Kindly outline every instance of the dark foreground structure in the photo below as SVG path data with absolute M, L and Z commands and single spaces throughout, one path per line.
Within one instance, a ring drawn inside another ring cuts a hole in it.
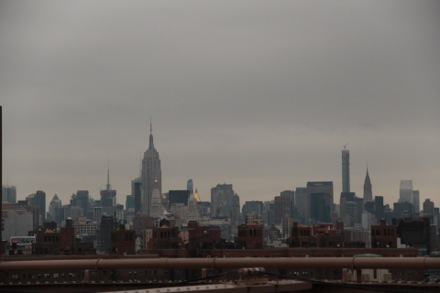
M 322 292 L 331 288 L 331 292 L 365 292 L 362 290 L 373 290 L 377 292 L 440 292 L 440 285 L 434 280 L 428 279 L 416 282 L 383 278 L 379 281 L 372 281 L 369 277 L 382 273 L 385 277 L 389 272 L 406 271 L 425 273 L 440 270 L 440 257 L 379 257 L 353 256 L 355 257 L 311 257 L 265 258 L 114 258 L 31 260 L 0 261 L 0 292 L 129 292 L 134 293 L 191 292 L 253 292 L 257 293 L 274 292 Z M 342 275 L 341 279 L 332 279 L 326 280 L 314 277 L 321 271 L 334 271 L 336 275 Z

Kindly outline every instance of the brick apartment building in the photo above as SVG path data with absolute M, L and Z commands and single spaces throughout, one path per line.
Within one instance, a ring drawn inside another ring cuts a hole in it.
M 135 249 L 135 245 L 136 235 L 135 230 L 126 230 L 125 225 L 121 224 L 117 230 L 111 231 L 111 240 L 112 250 L 113 254 L 122 255 L 132 255 L 136 253 Z
M 371 225 L 371 238 L 372 236 L 371 244 L 372 248 L 397 248 L 397 225 L 388 225 L 385 219 L 382 219 L 378 225 Z
M 36 242 L 32 244 L 32 254 L 35 255 L 93 255 L 97 253 L 92 242 L 81 242 L 79 239 L 75 238 L 74 228 L 73 228 L 71 219 L 68 219 L 66 225 L 66 227 L 62 227 L 58 233 L 55 228 L 54 230 L 48 229 L 41 231 L 37 232 L 36 237 Z
M 259 225 L 254 222 L 251 222 L 246 224 L 242 224 L 238 226 L 238 235 L 235 239 L 236 247 L 244 249 L 264 249 L 264 225 Z

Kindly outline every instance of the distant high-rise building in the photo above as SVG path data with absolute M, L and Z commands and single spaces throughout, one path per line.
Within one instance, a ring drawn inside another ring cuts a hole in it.
M 368 169 L 367 167 L 366 175 L 364 183 L 364 188 L 363 199 L 364 203 L 373 201 L 372 200 L 372 186 L 371 181 L 369 175 Z
M 246 224 L 250 218 L 263 218 L 263 202 L 261 201 L 246 201 L 243 206 L 242 208 L 242 212 L 243 220 L 244 220 Z
M 27 203 L 29 206 L 33 206 L 38 208 L 38 220 L 37 224 L 42 226 L 43 225 L 46 218 L 46 195 L 44 191 L 39 190 L 35 193 L 27 196 L 26 199 Z
M 3 202 L 7 202 L 13 204 L 17 203 L 16 202 L 16 187 L 11 185 L 3 185 L 2 188 L 2 200 Z
M 135 206 L 135 199 L 133 195 L 127 195 L 126 197 L 126 201 L 125 205 L 126 210 L 134 210 Z
M 429 199 L 425 199 L 424 203 L 423 204 L 423 216 L 434 216 L 435 212 L 435 209 L 434 202 Z
M 113 190 L 112 187 L 110 183 L 110 179 L 109 170 L 108 168 L 107 177 L 107 183 L 105 189 L 100 191 L 100 199 L 101 205 L 103 209 L 103 213 L 108 216 L 110 216 L 114 215 L 116 204 L 116 198 L 117 192 L 114 188 Z
M 235 192 L 233 198 L 232 196 L 231 217 L 231 224 L 232 224 L 234 228 L 240 223 L 240 199 L 239 197 Z
M 274 202 L 272 201 L 267 201 L 263 202 L 263 213 L 264 223 L 268 226 L 272 226 L 275 224 L 274 221 Z
M 170 190 L 168 194 L 168 208 L 169 208 L 174 204 L 181 204 L 187 206 L 189 198 L 190 198 L 190 191 L 188 190 Z
M 420 211 L 420 194 L 419 190 L 413 190 L 413 202 L 412 202 L 414 207 L 414 211 L 417 215 Z
M 308 197 L 307 188 L 305 187 L 297 187 L 295 191 L 295 205 L 297 210 L 299 221 L 302 225 L 307 223 L 309 218 L 310 218 L 310 198 Z
M 90 204 L 91 199 L 88 190 L 78 190 L 76 194 L 76 205 L 79 206 L 82 210 L 82 214 L 88 219 L 92 219 L 92 212 Z
M 49 210 L 48 217 L 49 215 L 49 220 L 54 221 L 60 226 L 62 221 L 61 213 L 62 211 L 62 203 L 57 194 L 55 194 L 50 202 L 49 206 Z
M 150 207 L 150 216 L 154 218 L 158 218 L 164 215 L 163 214 L 164 209 L 163 206 L 162 196 L 160 193 L 158 188 L 153 189 L 153 190 Z
M 294 200 L 294 191 L 287 190 L 282 192 L 281 192 L 279 196 L 274 197 L 274 216 L 275 224 L 281 224 L 283 220 L 283 219 L 290 218 L 292 217 L 292 213 Z
M 384 200 L 383 196 L 375 196 L 374 199 L 374 203 L 375 217 L 377 221 L 380 221 L 382 219 L 384 219 Z
M 99 205 L 93 207 L 93 221 L 97 222 L 98 224 L 100 223 L 103 216 L 103 210 L 101 206 Z
M 141 213 L 142 211 L 142 177 L 140 176 L 132 180 L 131 188 L 131 192 L 134 198 L 134 207 L 135 213 Z
M 401 180 L 400 183 L 400 191 L 399 202 L 408 202 L 412 204 L 413 202 L 413 185 L 412 180 Z
M 235 194 L 233 189 L 232 184 L 217 184 L 217 186 L 211 189 L 211 217 L 216 218 L 226 218 L 230 220 L 233 227 L 238 224 L 240 216 L 240 211 L 239 198 L 237 194 Z
M 340 196 L 339 207 L 339 215 L 341 219 L 345 226 L 350 227 L 352 227 L 355 220 L 354 218 L 353 220 L 353 210 L 356 204 L 356 194 L 353 192 L 342 192 Z
M 310 199 L 310 204 L 311 212 L 310 216 L 313 220 L 324 223 L 329 223 L 332 221 L 333 203 L 333 182 L 329 181 L 320 181 L 316 182 L 307 182 L 307 192 Z
M 348 149 L 344 146 L 344 149 L 342 151 L 342 192 L 350 192 L 350 170 L 349 166 L 350 166 L 349 160 L 350 154 Z
M 414 218 L 415 214 L 414 212 L 414 208 L 413 204 L 407 201 L 403 201 L 401 202 L 397 202 L 393 203 L 393 208 L 394 218 L 399 219 L 401 218 L 410 219 Z
M 193 181 L 194 180 L 190 179 L 187 181 L 187 189 L 190 193 L 190 195 L 193 195 L 194 192 Z
M 157 187 L 161 195 L 162 193 L 161 161 L 160 160 L 158 151 L 156 150 L 154 146 L 152 130 L 152 125 L 150 121 L 150 127 L 149 146 L 147 150 L 145 151 L 143 160 L 142 161 L 142 168 L 141 172 L 142 184 L 142 207 L 141 212 L 149 216 L 150 212 L 151 201 L 153 189 Z

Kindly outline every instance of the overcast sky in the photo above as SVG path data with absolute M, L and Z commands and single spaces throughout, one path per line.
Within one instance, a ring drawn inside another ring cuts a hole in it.
M 210 189 L 220 182 L 232 184 L 242 203 L 249 200 L 269 200 L 283 191 L 305 186 L 308 181 L 330 180 L 334 182 L 335 201 L 339 202 L 341 187 L 341 150 L 345 144 L 351 153 L 351 190 L 362 196 L 367 164 L 375 195 L 384 195 L 386 204 L 398 200 L 400 179 L 413 179 L 414 189 L 420 190 L 421 204 L 426 197 L 440 204 L 440 1 L 351 1 L 4 1 L 0 3 L 0 104 L 3 108 L 3 182 L 16 186 L 19 200 L 39 189 L 46 191 L 48 203 L 56 192 L 66 205 L 72 193 L 86 188 L 96 200 L 107 182 L 107 162 L 110 166 L 110 182 L 118 193 L 118 203 L 125 204 L 125 196 L 131 193 L 131 180 L 139 175 L 141 157 L 148 146 L 149 120 L 153 121 L 154 142 L 162 163 L 163 191 L 186 188 L 186 181 L 191 177 L 203 200 L 210 200 Z

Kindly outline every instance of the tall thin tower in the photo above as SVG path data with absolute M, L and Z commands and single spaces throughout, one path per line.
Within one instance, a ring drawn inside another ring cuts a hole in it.
M 162 191 L 161 164 L 158 151 L 155 149 L 153 139 L 151 118 L 150 120 L 150 126 L 149 145 L 148 149 L 144 153 L 144 157 L 142 161 L 141 179 L 142 181 L 141 212 L 150 217 L 150 213 L 151 201 L 153 193 L 153 189 L 157 188 L 162 195 Z
M 346 149 L 346 145 L 344 145 L 344 149 L 342 151 L 342 192 L 350 192 L 350 173 L 349 164 L 350 166 L 349 159 L 350 155 L 348 149 Z

